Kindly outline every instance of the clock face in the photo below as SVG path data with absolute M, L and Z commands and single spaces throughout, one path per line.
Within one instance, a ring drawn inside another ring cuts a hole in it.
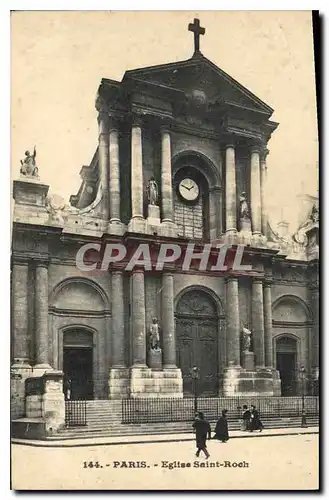
M 183 199 L 187 200 L 188 201 L 196 201 L 199 195 L 199 187 L 197 183 L 193 180 L 189 178 L 184 178 L 179 184 L 178 189 L 179 193 Z

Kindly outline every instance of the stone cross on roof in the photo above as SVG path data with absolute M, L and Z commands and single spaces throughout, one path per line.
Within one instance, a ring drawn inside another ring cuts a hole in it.
M 193 23 L 189 23 L 188 28 L 188 30 L 194 33 L 194 53 L 200 52 L 200 35 L 204 35 L 205 33 L 205 28 L 201 27 L 200 24 L 200 20 L 196 18 L 195 17 Z

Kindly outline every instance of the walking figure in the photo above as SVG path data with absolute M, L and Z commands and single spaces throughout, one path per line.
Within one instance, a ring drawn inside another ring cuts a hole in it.
M 196 457 L 199 457 L 200 451 L 203 451 L 207 459 L 210 457 L 206 445 L 207 437 L 211 440 L 211 430 L 209 422 L 204 418 L 204 414 L 201 412 L 199 412 L 192 426 L 195 430 L 196 434 L 196 447 L 197 445 Z
M 263 424 L 260 419 L 259 414 L 259 413 L 254 405 L 251 405 L 251 412 L 250 427 L 250 431 L 259 430 L 261 433 L 263 429 L 264 428 Z
M 243 430 L 245 431 L 249 431 L 250 429 L 251 412 L 250 411 L 247 405 L 243 405 L 243 413 L 242 417 L 243 421 Z
M 222 443 L 226 443 L 229 439 L 228 428 L 227 415 L 227 411 L 228 410 L 224 409 L 222 411 L 222 415 L 219 419 L 216 425 L 215 430 L 215 434 L 213 438 L 213 439 L 217 439 L 221 441 Z

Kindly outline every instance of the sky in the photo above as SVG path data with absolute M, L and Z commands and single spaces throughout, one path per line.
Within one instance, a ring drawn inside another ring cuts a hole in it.
M 105 77 L 120 81 L 126 70 L 189 59 L 193 53 L 193 34 L 187 31 L 188 23 L 198 16 L 207 33 L 201 39 L 201 51 L 205 56 L 268 104 L 275 110 L 271 118 L 280 124 L 269 142 L 267 203 L 272 226 L 283 217 L 289 221 L 291 229 L 296 226 L 299 208 L 297 195 L 302 192 L 317 195 L 318 169 L 318 141 L 312 24 L 311 11 L 201 11 L 197 12 L 181 11 L 129 11 L 16 11 L 11 14 L 11 150 L 12 178 L 18 178 L 21 159 L 27 149 L 37 148 L 37 160 L 41 181 L 50 185 L 50 192 L 63 196 L 66 200 L 78 191 L 81 180 L 79 174 L 82 165 L 89 165 L 97 145 L 98 128 L 95 98 L 101 78 Z

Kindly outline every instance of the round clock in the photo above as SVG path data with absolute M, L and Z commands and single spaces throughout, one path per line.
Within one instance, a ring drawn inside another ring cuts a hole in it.
M 196 201 L 199 195 L 199 187 L 197 183 L 193 180 L 190 178 L 185 178 L 179 182 L 178 189 L 179 193 L 184 200 L 189 201 Z

